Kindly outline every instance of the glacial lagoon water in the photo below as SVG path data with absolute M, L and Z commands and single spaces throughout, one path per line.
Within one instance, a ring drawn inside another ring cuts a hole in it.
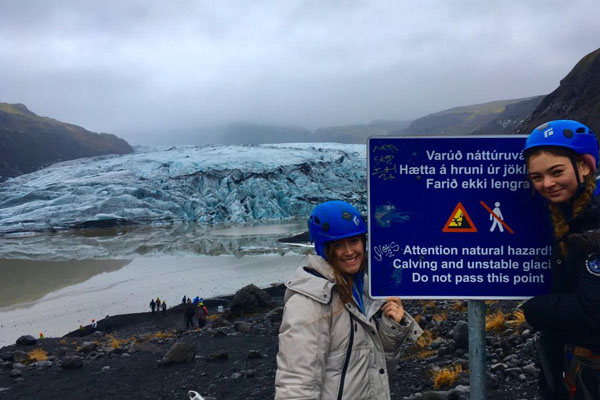
M 158 296 L 172 306 L 178 304 L 183 296 L 200 296 L 206 298 L 233 293 L 243 286 L 252 283 L 260 287 L 283 282 L 302 261 L 309 247 L 278 242 L 279 238 L 292 236 L 305 231 L 305 220 L 277 224 L 237 227 L 203 228 L 187 225 L 174 225 L 146 227 L 125 227 L 0 237 L 0 347 L 11 344 L 22 334 L 53 336 L 61 336 L 77 328 L 80 324 L 88 325 L 92 318 L 99 320 L 108 315 L 148 311 L 150 299 Z

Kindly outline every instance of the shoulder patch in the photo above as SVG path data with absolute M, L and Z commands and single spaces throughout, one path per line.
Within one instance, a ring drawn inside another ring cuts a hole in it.
M 595 276 L 596 276 L 600 277 L 600 254 L 595 253 L 587 257 L 586 262 L 586 267 L 588 272 Z

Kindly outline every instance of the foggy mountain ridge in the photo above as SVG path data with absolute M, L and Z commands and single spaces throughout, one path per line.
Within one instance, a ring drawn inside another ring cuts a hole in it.
M 127 154 L 133 151 L 130 145 L 124 140 L 112 134 L 91 132 L 81 127 L 37 115 L 29 110 L 22 104 L 14 104 L 0 103 L 0 182 L 9 178 L 33 172 L 58 162 L 80 158 L 109 154 Z

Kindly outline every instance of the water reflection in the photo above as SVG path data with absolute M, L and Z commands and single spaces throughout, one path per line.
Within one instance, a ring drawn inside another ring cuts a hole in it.
M 0 236 L 0 258 L 14 259 L 52 260 L 57 261 L 77 259 L 128 259 L 144 256 L 175 255 L 179 256 L 198 255 L 234 255 L 238 257 L 274 253 L 283 254 L 289 251 L 303 252 L 300 248 L 277 241 L 281 237 L 294 235 L 306 229 L 305 220 L 282 224 L 235 227 L 209 228 L 188 224 L 161 226 L 117 227 L 25 235 Z
M 116 271 L 129 264 L 132 260 L 83 260 L 55 261 L 0 259 L 0 271 L 2 275 L 0 282 L 0 308 L 18 304 L 26 305 L 39 299 L 50 293 L 69 286 L 83 282 L 94 276 L 102 273 Z

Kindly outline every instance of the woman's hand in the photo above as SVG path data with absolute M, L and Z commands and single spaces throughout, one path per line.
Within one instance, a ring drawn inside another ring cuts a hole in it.
M 386 297 L 386 303 L 382 306 L 381 310 L 383 311 L 384 315 L 393 320 L 397 323 L 400 323 L 404 316 L 404 309 L 400 297 Z

